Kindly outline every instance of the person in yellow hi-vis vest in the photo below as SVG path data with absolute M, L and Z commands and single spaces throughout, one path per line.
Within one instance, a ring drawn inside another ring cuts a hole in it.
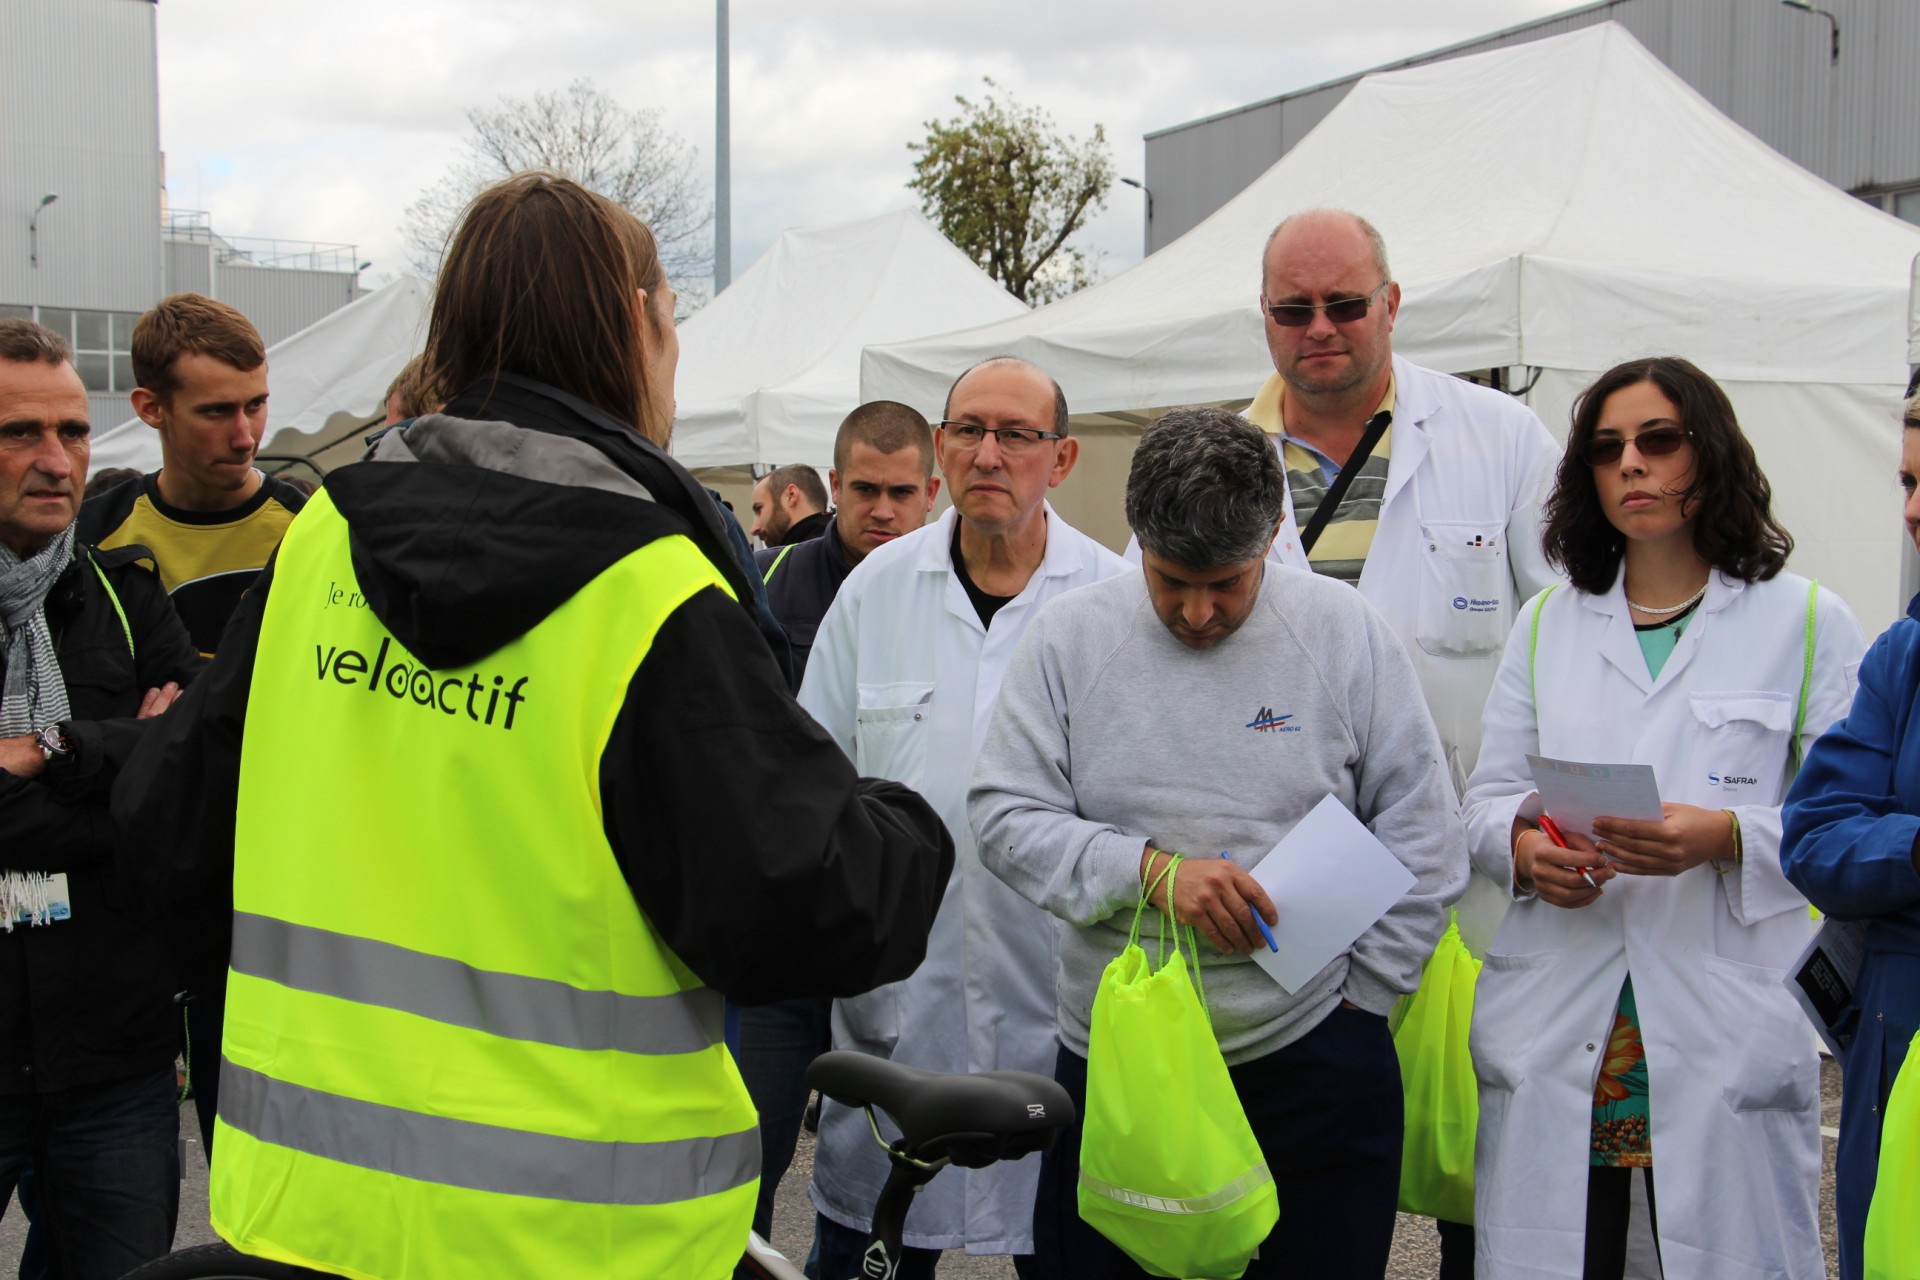
M 116 794 L 117 818 L 142 841 L 120 860 L 127 883 L 165 919 L 186 963 L 226 963 L 229 977 L 211 1206 L 214 1229 L 239 1251 L 368 1280 L 527 1276 L 726 1277 L 743 1253 L 758 1180 L 756 1116 L 721 1036 L 721 995 L 743 1002 L 858 993 L 915 969 L 952 865 L 952 842 L 929 805 L 901 785 L 864 779 L 795 702 L 755 624 L 745 577 L 714 505 L 665 452 L 675 358 L 672 293 L 645 225 L 567 179 L 532 172 L 480 194 L 450 244 L 436 291 L 424 362 L 440 411 L 376 438 L 366 460 L 331 473 L 237 613 L 199 698 L 175 708 Z

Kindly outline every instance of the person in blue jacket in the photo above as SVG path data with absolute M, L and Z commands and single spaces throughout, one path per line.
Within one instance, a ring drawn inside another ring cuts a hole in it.
M 1920 715 L 1920 602 L 1918 595 L 1901 618 L 1876 640 L 1861 663 L 1857 692 L 1848 715 L 1817 740 L 1784 803 L 1782 862 L 1785 875 L 1814 905 L 1832 918 L 1865 921 L 1865 955 L 1853 1002 L 1838 1029 L 1846 1041 L 1837 1177 L 1837 1213 L 1842 1280 L 1860 1280 L 1865 1227 L 1877 1173 L 1884 1106 L 1920 1020 Z M 1920 395 L 1905 403 L 1900 477 L 1907 533 L 1920 545 Z

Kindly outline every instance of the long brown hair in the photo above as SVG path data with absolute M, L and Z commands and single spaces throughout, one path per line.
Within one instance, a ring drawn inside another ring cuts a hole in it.
M 492 376 L 509 371 L 571 393 L 663 444 L 671 414 L 660 415 L 657 397 L 671 398 L 671 389 L 648 386 L 634 290 L 648 290 L 648 322 L 657 332 L 672 319 L 653 314 L 663 274 L 655 239 L 645 224 L 608 199 L 568 179 L 543 170 L 519 173 L 479 193 L 468 206 L 447 248 L 435 291 L 424 355 L 428 403 L 443 403 L 480 383 L 490 393 Z
M 1772 517 L 1770 486 L 1723 390 L 1712 378 L 1683 358 L 1667 356 L 1633 360 L 1610 369 L 1579 395 L 1553 493 L 1545 505 L 1542 538 L 1548 560 L 1565 570 L 1575 587 L 1592 595 L 1611 590 L 1624 553 L 1625 537 L 1613 525 L 1600 503 L 1593 470 L 1582 457 L 1585 444 L 1594 437 L 1604 403 L 1615 391 L 1650 382 L 1676 406 L 1694 452 L 1693 478 L 1681 499 L 1692 516 L 1693 546 L 1702 558 L 1731 577 L 1749 582 L 1769 580 L 1783 569 L 1794 545 L 1791 535 Z

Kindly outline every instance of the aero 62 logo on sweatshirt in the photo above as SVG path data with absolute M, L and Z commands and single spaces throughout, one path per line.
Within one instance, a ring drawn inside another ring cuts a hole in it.
M 1243 727 L 1260 732 L 1301 732 L 1301 726 L 1288 723 L 1294 718 L 1294 713 L 1276 714 L 1270 707 L 1261 706 L 1253 721 Z

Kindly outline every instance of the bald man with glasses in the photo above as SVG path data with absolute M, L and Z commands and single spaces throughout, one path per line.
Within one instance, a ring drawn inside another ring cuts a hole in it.
M 1121 559 L 1066 523 L 1046 502 L 1047 493 L 1066 478 L 1078 457 L 1063 394 L 1051 376 L 1024 360 L 999 356 L 966 371 L 954 382 L 935 436 L 935 454 L 954 507 L 938 520 L 877 548 L 851 571 L 819 627 L 798 700 L 869 774 L 908 784 L 933 804 L 956 841 L 956 862 L 919 970 L 905 981 L 835 1004 L 832 1044 L 939 1071 L 1017 1069 L 1051 1075 L 1057 1054 L 1054 981 L 1055 926 L 1051 917 L 984 870 L 967 816 L 967 793 L 977 752 L 1010 657 L 1042 606 L 1071 589 L 1132 571 Z M 906 1220 L 907 1253 L 896 1280 L 932 1280 L 940 1249 L 1013 1256 L 1016 1274 L 1033 1278 L 1033 1212 L 1040 1162 L 1028 1160 L 947 1171 L 918 1194 Z M 812 1182 L 823 1278 L 860 1274 L 870 1214 L 888 1170 L 863 1111 L 823 1104 Z

